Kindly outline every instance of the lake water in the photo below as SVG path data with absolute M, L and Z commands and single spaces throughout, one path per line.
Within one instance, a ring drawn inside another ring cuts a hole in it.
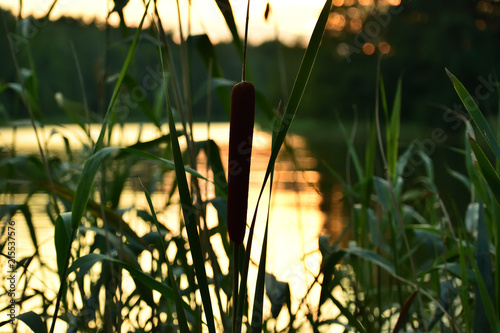
M 296 135 L 291 135 L 287 138 L 294 149 L 296 163 L 287 152 L 281 152 L 276 165 L 275 178 L 270 206 L 270 216 L 267 271 L 273 273 L 279 280 L 289 282 L 292 292 L 292 307 L 294 312 L 318 272 L 321 258 L 318 249 L 318 236 L 325 233 L 339 235 L 343 227 L 342 193 L 341 188 L 335 187 L 327 205 L 318 189 L 320 176 L 315 169 L 317 162 L 307 148 L 305 139 Z M 47 196 L 37 193 L 30 201 L 33 220 L 39 245 L 39 253 L 49 267 L 56 268 L 55 257 L 53 227 L 45 213 Z M 249 221 L 253 213 L 270 156 L 271 134 L 256 130 L 254 138 L 249 200 Z M 73 124 L 66 126 L 48 126 L 41 130 L 40 135 L 49 150 L 49 154 L 61 154 L 63 147 L 62 134 L 69 139 L 73 150 L 80 148 L 84 137 L 82 130 Z M 15 146 L 17 154 L 38 153 L 35 136 L 32 127 L 20 127 L 15 130 L 11 128 L 1 128 L 0 141 L 5 148 Z M 113 132 L 112 145 L 128 146 L 139 140 L 146 141 L 159 137 L 159 131 L 151 125 L 128 124 Z M 228 134 L 228 123 L 212 124 L 208 130 L 205 124 L 196 124 L 194 130 L 196 140 L 212 139 L 220 146 L 222 161 L 227 164 Z M 24 217 L 18 214 L 12 218 L 16 221 L 17 235 L 18 259 L 31 255 L 35 252 Z M 131 179 L 122 195 L 120 205 L 125 208 L 149 209 L 142 191 L 137 191 Z M 255 235 L 253 260 L 258 263 L 261 242 L 265 224 L 266 210 L 268 202 L 266 198 L 260 205 Z M 57 293 L 58 279 L 51 271 L 38 271 L 39 266 L 35 263 L 28 268 L 38 282 L 45 285 L 47 289 Z M 1 194 L 0 204 L 21 203 L 27 198 L 25 194 L 11 195 Z M 153 196 L 153 202 L 159 204 L 163 201 L 164 193 L 158 193 Z M 101 126 L 92 126 L 92 137 L 97 138 Z M 147 173 L 139 170 L 136 177 L 147 177 Z M 320 289 L 313 291 L 310 297 L 316 298 Z M 318 299 L 309 299 L 307 303 L 313 306 Z M 329 207 L 327 212 L 321 211 L 320 206 Z M 214 212 L 209 212 L 209 226 L 211 217 L 215 218 Z M 167 211 L 163 214 L 179 214 Z M 203 165 L 204 161 L 200 158 L 199 165 Z M 138 235 L 143 231 L 137 230 Z M 162 133 L 169 133 L 167 129 Z M 30 309 L 23 308 L 23 312 Z M 0 313 L 2 321 L 4 315 Z

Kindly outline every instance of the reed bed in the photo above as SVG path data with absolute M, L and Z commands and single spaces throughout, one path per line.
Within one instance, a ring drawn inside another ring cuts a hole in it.
M 359 152 L 352 143 L 353 134 L 338 121 L 348 149 L 347 159 L 355 172 L 349 179 L 340 177 L 337 170 L 325 165 L 343 187 L 347 226 L 338 239 L 318 236 L 318 245 L 321 262 L 305 297 L 296 308 L 290 305 L 294 291 L 289 282 L 280 281 L 266 270 L 270 207 L 261 207 L 261 200 L 272 198 L 275 163 L 282 147 L 294 151 L 287 143 L 288 133 L 297 112 L 320 46 L 333 1 L 327 0 L 317 20 L 290 93 L 283 108 L 266 101 L 264 91 L 245 80 L 259 74 L 246 69 L 244 40 L 240 40 L 230 3 L 226 0 L 217 0 L 217 4 L 232 35 L 234 46 L 241 55 L 244 82 L 236 84 L 231 104 L 229 90 L 234 80 L 220 87 L 222 73 L 208 36 L 203 36 L 207 47 L 200 49 L 207 68 L 207 97 L 214 90 L 224 106 L 231 109 L 231 134 L 235 140 L 230 155 L 245 169 L 242 178 L 235 178 L 230 165 L 225 170 L 219 146 L 214 140 L 195 141 L 187 39 L 181 34 L 180 63 L 175 63 L 155 1 L 145 2 L 142 20 L 131 35 L 121 15 L 123 35 L 129 46 L 119 73 L 108 73 L 113 84 L 97 138 L 90 133 L 90 116 L 83 91 L 81 102 L 70 101 L 59 94 L 55 99 L 81 129 L 82 148 L 76 151 L 64 134 L 65 150 L 63 156 L 53 155 L 39 133 L 44 130 L 43 114 L 37 105 L 36 70 L 32 67 L 24 68 L 12 52 L 19 79 L 5 88 L 17 92 L 29 112 L 40 152 L 35 155 L 16 155 L 14 149 L 1 155 L 2 223 L 2 267 L 8 264 L 9 222 L 15 214 L 25 219 L 34 248 L 40 248 L 33 221 L 31 198 L 41 193 L 46 195 L 45 215 L 54 226 L 55 263 L 50 263 L 36 251 L 30 256 L 15 259 L 15 296 L 10 298 L 8 287 L 2 287 L 2 298 L 15 300 L 16 319 L 1 318 L 0 329 L 20 331 L 28 327 L 35 332 L 111 332 L 126 331 L 185 332 L 295 331 L 396 332 L 499 332 L 499 276 L 498 269 L 500 182 L 498 174 L 500 150 L 495 133 L 462 83 L 447 70 L 451 82 L 471 117 L 465 119 L 464 148 L 457 151 L 463 158 L 468 174 L 449 169 L 449 176 L 464 183 L 462 196 L 471 197 L 464 213 L 448 210 L 439 196 L 432 157 L 415 142 L 404 148 L 399 144 L 401 101 L 404 96 L 404 79 L 397 83 L 390 108 L 382 73 L 377 70 L 375 120 L 367 126 L 366 150 Z M 156 47 L 161 78 L 153 103 L 144 98 L 137 106 L 157 128 L 157 137 L 126 146 L 111 146 L 111 137 L 120 127 L 117 119 L 118 99 L 135 85 L 129 73 L 137 49 L 145 38 Z M 271 152 L 256 205 L 247 222 L 248 176 L 255 108 L 265 118 L 272 136 Z M 123 208 L 120 203 L 132 169 L 145 161 L 154 167 L 150 179 L 139 183 L 148 209 Z M 412 175 L 408 175 L 409 162 L 417 157 L 421 163 Z M 29 192 L 23 203 L 11 201 L 15 193 Z M 264 228 L 256 228 L 258 212 L 267 216 Z M 254 246 L 260 246 L 258 263 L 250 259 Z M 48 288 L 43 279 L 56 279 L 57 288 Z M 208 221 L 207 209 L 216 210 L 215 221 Z M 249 284 L 249 270 L 255 270 L 256 284 Z M 312 290 L 319 287 L 320 293 L 311 304 Z M 237 122 L 232 118 L 239 109 L 245 112 Z M 150 17 L 151 28 L 143 30 L 143 23 Z M 0 307 L 1 313 L 8 313 L 10 304 Z M 206 165 L 199 165 L 199 156 L 205 157 Z M 285 324 L 278 325 L 277 318 L 285 318 Z M 34 309 L 29 308 L 32 301 L 40 305 Z M 176 214 L 163 214 L 174 207 Z M 2 282 L 9 276 L 2 270 Z M 340 246 L 347 238 L 349 246 Z

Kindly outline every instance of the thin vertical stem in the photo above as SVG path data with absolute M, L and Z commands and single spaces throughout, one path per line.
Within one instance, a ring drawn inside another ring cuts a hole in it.
M 245 28 L 244 45 L 243 56 L 242 75 L 242 81 L 245 81 L 246 79 L 246 64 L 247 44 L 248 34 L 249 16 L 250 0 L 248 0 L 247 7 L 246 15 Z
M 408 239 L 405 230 L 400 212 L 397 205 L 398 205 L 393 188 L 393 183 L 390 175 L 388 171 L 388 163 L 385 154 L 382 138 L 379 111 L 379 99 L 380 87 L 379 83 L 380 71 L 381 57 L 379 57 L 377 67 L 376 90 L 375 110 L 377 133 L 379 147 L 384 167 L 384 172 L 389 186 L 391 198 L 394 206 L 394 215 L 399 228 L 407 251 L 411 269 L 415 283 L 416 292 L 421 314 L 423 317 L 424 313 L 423 302 L 421 296 L 421 290 L 419 285 L 415 266 Z M 429 332 L 425 320 L 422 320 L 425 332 Z M 398 264 L 398 260 L 396 260 L 396 265 Z
M 239 259 L 238 261 L 239 254 L 239 250 L 240 244 L 234 244 L 233 249 L 233 294 L 232 296 L 233 300 L 232 305 L 233 309 L 232 318 L 232 332 L 236 332 L 238 317 L 237 312 L 238 314 L 238 296 L 239 274 Z

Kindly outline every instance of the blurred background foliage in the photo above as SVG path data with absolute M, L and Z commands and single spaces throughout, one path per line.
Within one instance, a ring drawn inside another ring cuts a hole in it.
M 373 113 L 377 55 L 384 54 L 381 71 L 388 86 L 395 86 L 399 76 L 403 75 L 404 96 L 402 102 L 402 120 L 432 127 L 443 122 L 443 105 L 452 109 L 458 102 L 444 70 L 445 66 L 460 76 L 464 85 L 473 91 L 485 81 L 492 82 L 497 69 L 494 65 L 500 57 L 499 39 L 500 35 L 500 1 L 432 1 L 424 0 L 404 1 L 397 6 L 387 6 L 400 2 L 364 0 L 336 0 L 332 8 L 324 42 L 317 59 L 302 105 L 303 110 L 297 114 L 301 120 L 335 120 L 336 112 L 348 118 L 355 109 L 360 117 L 370 117 Z M 101 114 L 107 99 L 104 67 L 111 73 L 118 71 L 126 54 L 130 40 L 124 40 L 120 29 L 98 24 L 86 24 L 70 17 L 47 22 L 40 19 L 26 18 L 24 37 L 19 30 L 12 40 L 19 45 L 25 44 L 28 37 L 33 57 L 32 61 L 38 77 L 40 105 L 45 122 L 61 122 L 70 121 L 58 106 L 54 97 L 58 91 L 71 100 L 82 101 L 82 96 L 72 49 L 73 44 L 82 70 L 84 86 L 89 109 Z M 252 78 L 259 90 L 263 91 L 270 102 L 277 106 L 291 86 L 303 50 L 300 45 L 290 46 L 272 41 L 252 46 L 248 53 Z M 158 69 L 153 38 L 148 38 L 146 31 L 135 56 L 130 75 L 139 81 Z M 218 44 L 216 50 L 225 77 L 237 81 L 240 75 L 240 60 L 231 44 Z M 8 35 L 0 25 L 0 85 L 17 81 L 7 42 Z M 196 50 L 198 41 L 195 36 L 190 43 L 191 80 L 194 94 L 206 84 L 207 76 L 205 67 Z M 13 90 L 3 89 L 0 99 L 3 118 L 19 119 L 28 117 L 26 111 Z M 213 98 L 212 120 L 226 121 L 227 117 L 217 98 Z M 145 121 L 144 114 L 129 107 L 122 115 L 123 120 Z M 194 119 L 205 120 L 205 98 L 200 98 L 194 106 Z M 3 12 L 9 31 L 16 31 L 14 14 Z M 21 47 L 17 56 L 22 66 L 29 67 L 30 60 Z M 483 100 L 481 108 L 487 113 L 494 109 L 497 101 Z M 171 41 L 172 55 L 177 56 L 177 45 Z M 153 92 L 148 91 L 148 99 L 154 99 Z

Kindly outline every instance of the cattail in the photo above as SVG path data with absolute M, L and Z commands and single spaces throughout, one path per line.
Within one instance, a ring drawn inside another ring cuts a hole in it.
M 231 240 L 238 245 L 242 243 L 245 235 L 248 203 L 249 181 L 255 109 L 255 87 L 251 82 L 243 81 L 235 85 L 232 90 L 231 99 L 230 127 L 229 148 L 228 175 L 228 188 L 227 211 L 228 232 Z

